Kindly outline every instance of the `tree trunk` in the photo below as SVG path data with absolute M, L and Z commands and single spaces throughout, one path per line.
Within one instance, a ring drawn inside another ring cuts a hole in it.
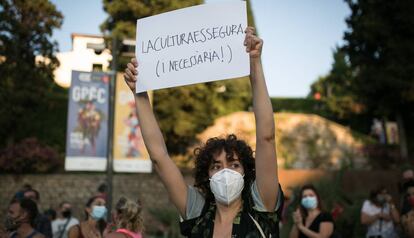
M 398 131 L 399 138 L 400 152 L 401 156 L 403 159 L 407 159 L 408 158 L 408 154 L 407 143 L 406 137 L 404 124 L 404 120 L 403 116 L 401 112 L 397 112 L 396 119 L 397 119 Z

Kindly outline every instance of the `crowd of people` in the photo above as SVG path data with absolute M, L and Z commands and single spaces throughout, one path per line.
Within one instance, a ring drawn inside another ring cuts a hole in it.
M 250 58 L 250 80 L 253 98 L 253 109 L 256 125 L 256 147 L 255 151 L 244 141 L 231 134 L 224 138 L 211 138 L 204 144 L 195 150 L 195 182 L 193 186 L 187 185 L 179 169 L 170 158 L 163 136 L 152 110 L 147 93 L 135 93 L 138 74 L 138 61 L 132 58 L 125 71 L 125 80 L 134 95 L 137 114 L 141 127 L 142 136 L 156 171 L 164 185 L 172 204 L 176 207 L 181 217 L 180 224 L 181 234 L 187 237 L 210 238 L 279 237 L 279 227 L 284 207 L 284 196 L 278 178 L 273 111 L 267 89 L 260 58 L 262 51 L 263 41 L 255 35 L 255 29 L 248 26 L 244 43 Z M 61 202 L 56 212 L 49 210 L 43 214 L 38 213 L 39 192 L 28 185 L 21 191 L 17 192 L 9 204 L 3 237 L 30 238 L 141 238 L 144 230 L 141 203 L 121 196 L 114 209 L 108 217 L 105 194 L 96 194 L 87 201 L 84 208 L 85 218 L 81 221 L 72 216 L 70 202 L 65 201 Z M 397 204 L 384 187 L 374 190 L 362 206 L 360 220 L 367 228 L 366 238 L 379 238 L 414 237 L 414 173 L 412 169 L 403 172 L 403 181 L 399 184 L 402 200 Z M 299 194 L 299 205 L 291 215 L 294 223 L 289 234 L 290 238 L 342 237 L 335 229 L 335 222 L 332 212 L 324 210 L 323 199 L 313 185 L 304 185 Z M 403 227 L 399 232 L 397 227 Z
M 386 188 L 382 186 L 372 190 L 367 198 L 361 206 L 359 222 L 365 227 L 366 232 L 365 237 L 370 238 L 414 238 L 414 170 L 410 168 L 403 170 L 401 179 L 398 185 L 399 195 L 399 200 L 394 199 Z M 299 194 L 298 202 L 299 204 L 296 210 L 291 214 L 293 223 L 289 236 L 290 238 L 321 237 L 333 237 L 331 238 L 343 237 L 335 228 L 335 221 L 343 211 L 343 206 L 338 214 L 338 209 L 334 208 L 330 211 L 325 210 L 323 204 L 323 199 L 313 185 L 309 184 L 303 186 Z
M 73 216 L 71 203 L 67 201 L 61 202 L 56 209 L 48 209 L 41 213 L 37 210 L 41 194 L 29 185 L 25 185 L 22 189 L 15 194 L 8 205 L 7 218 L 4 225 L 6 231 L 0 234 L 0 238 L 18 237 L 33 238 L 141 238 L 144 230 L 144 223 L 142 215 L 142 207 L 139 201 L 131 200 L 122 196 L 116 203 L 108 222 L 106 203 L 106 196 L 104 192 L 98 192 L 86 201 L 84 209 L 84 219 L 80 220 Z M 414 238 L 414 171 L 408 168 L 402 172 L 401 180 L 398 186 L 401 200 L 397 200 L 393 198 L 385 187 L 380 187 L 371 191 L 368 198 L 364 201 L 361 210 L 360 223 L 366 226 L 366 238 Z M 329 237 L 334 238 L 343 237 L 335 228 L 335 215 L 332 210 L 328 212 L 324 207 L 323 199 L 313 184 L 308 184 L 301 187 L 297 198 L 298 204 L 289 216 L 293 222 L 288 238 L 304 238 Z M 195 225 L 184 222 L 180 225 L 186 229 Z
M 5 222 L 4 229 L 0 229 L 0 238 L 103 238 L 142 238 L 143 226 L 142 209 L 140 201 L 122 197 L 118 200 L 113 210 L 110 214 L 110 222 L 108 222 L 106 203 L 106 195 L 99 193 L 94 194 L 86 203 L 84 208 L 85 218 L 81 221 L 73 216 L 72 211 L 72 203 L 65 201 L 61 202 L 56 209 L 49 209 L 42 213 L 39 212 L 38 205 L 40 195 L 38 191 L 29 185 L 25 185 L 23 189 L 17 192 L 13 197 L 9 203 Z

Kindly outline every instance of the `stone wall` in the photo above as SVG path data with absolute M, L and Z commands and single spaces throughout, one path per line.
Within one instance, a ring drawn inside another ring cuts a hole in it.
M 60 202 L 67 201 L 73 204 L 75 216 L 83 218 L 83 209 L 88 199 L 97 193 L 97 188 L 101 183 L 105 182 L 105 174 L 95 173 L 64 173 L 62 174 L 20 175 L 0 175 L 0 221 L 6 212 L 8 203 L 14 194 L 25 184 L 29 184 L 40 192 L 40 202 L 39 206 L 42 211 L 51 208 L 57 208 Z M 115 201 L 122 195 L 132 198 L 139 198 L 146 207 L 154 207 L 156 208 L 170 206 L 167 193 L 155 172 L 150 174 L 115 174 L 113 177 L 113 200 Z M 185 173 L 185 178 L 191 182 L 191 173 Z
M 15 192 L 19 190 L 26 183 L 30 184 L 41 193 L 40 207 L 42 211 L 50 207 L 55 208 L 63 201 L 67 201 L 73 204 L 75 217 L 83 218 L 83 208 L 88 198 L 96 194 L 98 185 L 105 182 L 105 174 L 99 173 L 62 173 L 63 174 L 23 175 L 0 175 L 0 221 L 3 221 L 5 215 L 7 210 L 8 203 Z M 145 209 L 158 208 L 164 208 L 173 207 L 170 203 L 166 192 L 158 177 L 154 172 L 150 174 L 115 174 L 113 181 L 113 201 L 115 201 L 122 195 L 132 198 L 138 197 L 142 202 Z M 347 192 L 351 193 L 355 192 L 364 193 L 368 193 L 370 189 L 374 188 L 379 185 L 385 185 L 395 197 L 397 193 L 396 185 L 399 177 L 397 171 L 345 171 L 342 182 L 342 188 Z M 333 179 L 338 172 L 327 171 L 323 170 L 279 170 L 279 178 L 284 191 L 289 195 L 290 188 L 319 180 L 323 178 L 328 179 Z M 187 183 L 192 184 L 191 172 L 184 172 Z

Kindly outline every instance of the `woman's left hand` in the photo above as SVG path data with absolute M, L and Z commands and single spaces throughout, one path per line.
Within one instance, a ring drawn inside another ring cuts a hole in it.
M 250 26 L 246 28 L 245 32 L 246 34 L 244 44 L 246 47 L 246 52 L 248 52 L 251 60 L 259 60 L 261 56 L 263 44 L 263 40 L 256 36 L 255 33 L 255 28 Z

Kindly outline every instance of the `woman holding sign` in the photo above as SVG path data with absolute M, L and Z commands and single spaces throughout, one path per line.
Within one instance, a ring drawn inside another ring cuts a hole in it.
M 246 30 L 245 43 L 246 51 L 250 56 L 250 78 L 253 96 L 253 106 L 256 123 L 256 150 L 254 159 L 252 150 L 244 141 L 240 140 L 234 135 L 230 135 L 225 138 L 211 138 L 202 146 L 195 150 L 195 186 L 188 186 L 178 168 L 170 158 L 161 132 L 152 111 L 147 93 L 135 94 L 137 112 L 145 144 L 156 169 L 169 194 L 171 200 L 177 208 L 183 220 L 180 225 L 182 234 L 189 237 L 279 237 L 278 226 L 283 200 L 283 195 L 278 183 L 276 151 L 275 146 L 275 129 L 272 106 L 268 94 L 261 62 L 261 57 L 263 41 L 255 35 L 255 29 L 249 26 Z M 133 58 L 125 72 L 125 80 L 131 90 L 135 93 L 135 84 L 138 73 L 138 62 Z

